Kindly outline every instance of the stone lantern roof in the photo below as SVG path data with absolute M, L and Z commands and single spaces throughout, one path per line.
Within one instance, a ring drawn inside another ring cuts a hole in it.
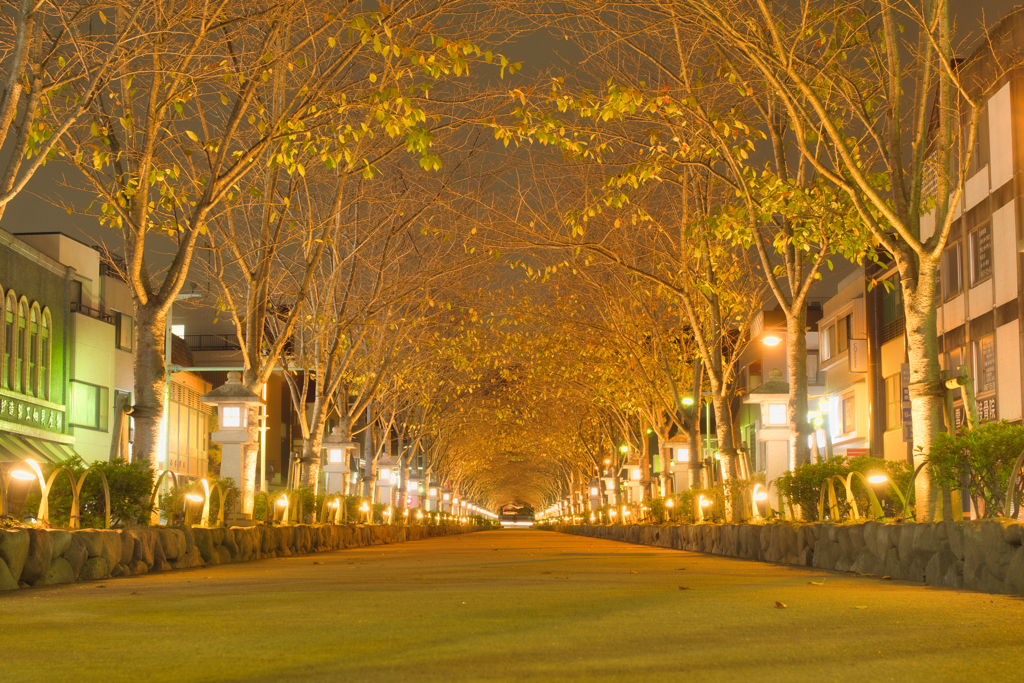
M 769 380 L 751 391 L 747 394 L 753 396 L 758 395 L 762 396 L 767 395 L 789 395 L 789 383 L 782 379 L 782 371 L 777 368 L 773 368 L 769 373 Z
M 265 404 L 264 399 L 241 384 L 241 372 L 229 372 L 225 383 L 200 397 L 200 401 L 206 404 L 213 405 L 232 403 L 240 403 L 252 405 Z

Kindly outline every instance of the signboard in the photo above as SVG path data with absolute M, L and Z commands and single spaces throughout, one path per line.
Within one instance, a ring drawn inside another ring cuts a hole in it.
M 849 373 L 866 373 L 868 370 L 868 341 L 865 339 L 851 339 L 849 342 Z
M 40 430 L 62 433 L 64 416 L 62 408 L 49 407 L 36 404 L 30 400 L 3 396 L 0 400 L 0 420 Z
M 910 370 L 908 364 L 901 364 L 901 391 L 903 438 L 904 442 L 913 442 L 912 417 L 912 407 L 909 390 L 910 378 Z

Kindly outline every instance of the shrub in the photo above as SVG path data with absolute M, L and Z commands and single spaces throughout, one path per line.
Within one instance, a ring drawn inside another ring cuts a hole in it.
M 1002 516 L 1008 496 L 1015 496 L 1018 502 L 1024 489 L 1019 478 L 1014 491 L 1008 490 L 1013 467 L 1024 448 L 1024 427 L 1001 421 L 970 429 L 964 426 L 955 435 L 939 434 L 933 443 L 928 459 L 933 480 L 941 485 L 956 489 L 966 488 L 976 508 L 980 510 L 979 501 L 984 501 L 984 517 Z M 1019 514 L 1019 508 L 1013 512 Z
M 775 480 L 775 485 L 786 497 L 793 506 L 800 509 L 803 519 L 807 521 L 817 521 L 821 488 L 829 478 L 836 476 L 846 478 L 853 470 L 866 475 L 869 471 L 884 470 L 891 481 L 902 492 L 906 491 L 912 472 L 904 461 L 889 461 L 868 456 L 849 458 L 840 456 L 818 463 L 808 463 L 797 467 Z M 853 478 L 852 489 L 860 510 L 867 510 L 869 499 L 863 483 L 859 478 Z M 836 482 L 836 494 L 843 515 L 849 514 L 849 506 L 846 501 L 845 488 Z M 884 492 L 880 498 L 888 498 Z
M 111 526 L 135 526 L 148 524 L 151 513 L 149 503 L 154 477 L 152 469 L 148 461 L 141 460 L 130 463 L 119 460 L 111 462 L 99 462 L 89 465 L 76 455 L 65 460 L 40 465 L 46 477 L 59 467 L 65 467 L 73 473 L 76 482 L 87 469 L 94 467 L 103 472 L 108 482 L 111 506 Z M 104 527 L 105 511 L 105 501 L 102 480 L 96 473 L 90 473 L 84 482 L 79 501 L 80 526 L 85 527 L 100 528 Z M 50 524 L 54 526 L 67 526 L 70 521 L 70 513 L 73 497 L 71 486 L 65 474 L 55 478 L 49 498 Z M 35 514 L 40 501 L 40 491 L 36 488 L 27 496 L 23 509 Z

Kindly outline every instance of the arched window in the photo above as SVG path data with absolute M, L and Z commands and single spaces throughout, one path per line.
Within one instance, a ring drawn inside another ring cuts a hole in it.
M 29 300 L 22 296 L 17 303 L 17 387 L 13 390 L 25 393 L 29 393 Z
M 42 310 L 39 344 L 40 352 L 38 364 L 39 389 L 36 395 L 45 400 L 50 400 L 51 339 L 52 319 L 48 307 Z
M 10 344 L 8 330 L 8 313 L 7 298 L 1 285 L 0 287 L 0 387 L 7 388 L 8 384 L 8 375 Z
M 28 364 L 26 376 L 25 393 L 35 396 L 39 396 L 39 378 L 38 374 L 40 349 L 39 344 L 39 332 L 41 313 L 38 302 L 32 302 L 27 329 L 28 340 L 26 360 Z

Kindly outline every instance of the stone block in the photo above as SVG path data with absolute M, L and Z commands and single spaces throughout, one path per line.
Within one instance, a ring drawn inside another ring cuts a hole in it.
M 893 546 L 887 553 L 884 564 L 883 576 L 889 576 L 893 579 L 903 580 L 907 575 L 901 563 L 898 549 Z
M 232 560 L 237 558 L 239 551 L 236 539 L 236 533 L 239 528 L 229 528 L 224 531 L 223 538 L 220 546 L 228 552 Z
M 223 546 L 219 546 L 215 549 L 219 559 L 219 563 L 222 564 L 230 563 L 232 560 L 229 550 Z
M 103 557 L 90 557 L 83 565 L 78 575 L 78 580 L 82 581 L 97 580 L 105 578 L 109 575 L 110 568 Z
M 950 545 L 951 550 L 962 562 L 965 558 L 965 524 L 961 522 L 955 522 L 952 521 L 944 523 L 946 528 L 946 538 Z
M 876 530 L 875 541 L 875 548 L 873 551 L 876 557 L 884 562 L 890 549 L 895 548 L 895 544 L 892 531 L 895 527 L 883 524 L 879 524 Z
M 134 562 L 141 561 L 149 567 L 153 565 L 155 560 L 155 547 L 159 542 L 158 535 L 156 531 L 152 529 L 132 529 L 127 532 L 133 540 L 133 554 L 131 559 L 128 564 L 130 565 Z
M 945 547 L 932 555 L 925 568 L 925 580 L 929 585 L 936 586 L 942 585 L 950 568 L 961 561 L 948 548 L 948 542 Z
M 110 574 L 111 574 L 111 577 L 130 576 L 130 571 L 126 565 L 119 563 L 112 567 Z
M 69 562 L 61 557 L 57 557 L 51 564 L 45 575 L 34 583 L 34 587 L 72 583 L 76 580 L 75 573 Z
M 950 566 L 943 578 L 941 585 L 956 588 L 961 588 L 964 584 L 964 576 L 963 572 L 964 564 L 962 560 L 958 560 Z
M 0 529 L 0 556 L 16 583 L 19 579 L 28 556 L 30 541 L 28 530 L 22 529 L 14 529 L 8 530 Z
M 1024 547 L 1018 547 L 1014 553 L 1008 565 L 1004 582 L 1004 592 L 1016 595 L 1024 595 Z
M 175 569 L 193 568 L 203 566 L 204 562 L 202 557 L 197 547 L 193 546 L 192 548 L 184 553 L 174 562 L 170 565 Z
M 52 549 L 51 562 L 62 555 L 70 545 L 72 536 L 72 532 L 60 529 L 52 529 L 47 531 L 51 535 L 52 543 Z
M 47 529 L 27 529 L 29 536 L 29 546 L 28 553 L 19 581 L 24 583 L 33 584 L 44 576 L 49 569 L 51 563 L 53 544 L 53 538 Z
M 170 528 L 159 528 L 157 531 L 163 551 L 164 557 L 168 562 L 172 562 L 178 558 L 186 549 L 186 542 L 184 533 L 180 529 Z
M 848 527 L 848 531 L 853 554 L 853 557 L 857 557 L 866 546 L 866 541 L 864 537 L 864 524 L 857 524 Z
M 0 557 L 0 591 L 14 590 L 19 588 L 18 582 L 11 573 L 5 561 Z
M 874 521 L 868 521 L 863 526 L 862 532 L 864 543 L 868 550 L 876 559 L 880 557 L 878 550 L 878 534 L 883 525 Z
M 851 568 L 855 572 L 862 574 L 880 576 L 884 575 L 884 562 L 877 557 L 866 544 L 865 547 L 861 550 Z
M 1016 523 L 1005 526 L 1004 531 L 1004 539 L 1008 544 L 1018 546 L 1022 545 L 1022 536 L 1024 536 L 1024 524 Z
M 119 560 L 121 564 L 127 566 L 134 560 L 136 539 L 126 530 L 120 530 L 117 532 L 120 539 L 121 553 Z
M 99 557 L 103 554 L 103 542 L 99 530 L 89 529 L 75 531 L 76 537 L 83 541 L 86 547 L 88 558 Z
M 135 559 L 128 565 L 131 575 L 140 575 L 148 573 L 149 569 L 149 565 L 142 559 Z
M 985 567 L 1000 582 L 1005 580 L 1008 567 L 1017 547 L 1006 542 L 1004 531 L 1006 524 L 1005 520 L 993 520 L 981 522 L 981 539 L 985 554 Z
M 118 531 L 114 530 L 94 530 L 96 535 L 100 538 L 102 547 L 100 556 L 106 560 L 109 567 L 112 567 L 120 562 L 122 556 L 121 539 Z
M 155 561 L 154 565 L 151 571 L 158 572 L 169 571 L 173 567 L 166 559 L 158 557 Z
M 85 543 L 76 532 L 72 537 L 68 547 L 61 556 L 68 561 L 74 572 L 77 579 L 82 567 L 88 559 L 88 555 Z
M 205 562 L 210 562 L 212 556 L 214 552 L 213 534 L 211 529 L 199 528 L 193 529 L 193 536 L 196 548 Z

